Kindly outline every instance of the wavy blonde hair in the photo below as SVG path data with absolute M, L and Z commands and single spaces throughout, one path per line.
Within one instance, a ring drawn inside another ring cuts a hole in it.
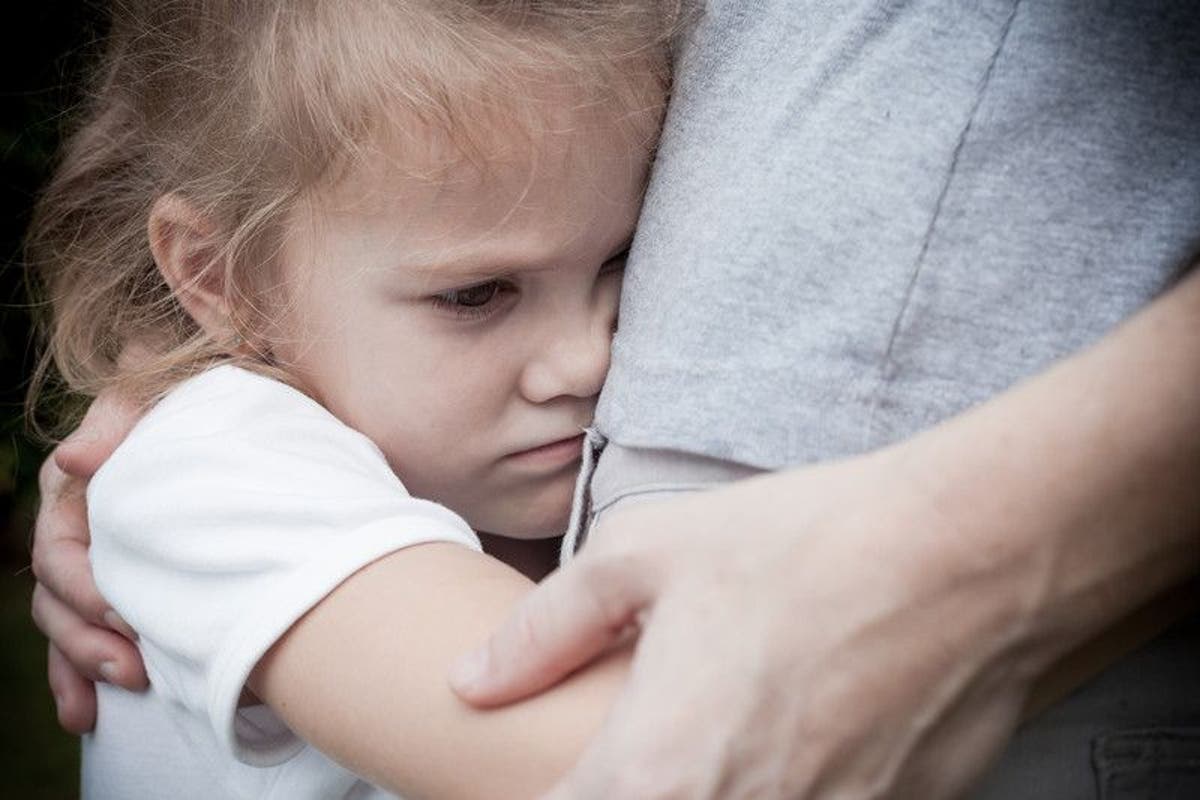
M 565 86 L 589 102 L 614 104 L 632 120 L 649 106 L 662 106 L 668 84 L 670 43 L 683 15 L 679 0 L 119 0 L 113 4 L 107 46 L 75 132 L 66 142 L 56 171 L 37 204 L 26 247 L 32 279 L 43 308 L 44 349 L 30 391 L 31 410 L 55 388 L 72 397 L 90 397 L 110 388 L 147 403 L 178 381 L 217 362 L 245 360 L 225 343 L 213 340 L 186 314 L 155 266 L 146 229 L 155 199 L 175 193 L 213 225 L 204 274 L 220 278 L 235 329 L 252 329 L 266 321 L 259 298 L 265 276 L 280 245 L 284 220 L 307 191 L 339 177 L 382 133 L 445 134 L 463 156 L 485 162 L 499 127 L 515 132 L 539 119 L 536 85 Z M 73 422 L 59 405 L 59 422 Z

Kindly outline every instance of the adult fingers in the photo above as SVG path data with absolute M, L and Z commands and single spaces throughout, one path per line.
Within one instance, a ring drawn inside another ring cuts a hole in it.
M 55 701 L 59 724 L 68 732 L 79 735 L 90 732 L 95 726 L 97 706 L 95 691 L 93 682 L 80 675 L 57 647 L 52 642 L 48 649 L 47 670 L 50 688 Z
M 35 586 L 31 609 L 34 621 L 82 680 L 96 681 L 103 680 L 131 690 L 141 690 L 149 684 L 138 650 L 128 639 L 112 631 L 89 624 L 42 585 Z M 62 679 L 63 667 L 58 663 L 53 681 Z M 69 689 L 72 685 L 69 678 L 62 684 Z
M 628 680 L 604 724 L 573 768 L 542 800 L 742 800 L 799 796 L 779 791 L 757 752 L 763 748 L 762 739 L 779 730 L 772 719 L 757 719 L 750 713 L 762 707 L 753 701 L 754 676 L 759 674 L 754 656 L 748 661 L 740 657 L 755 648 L 739 648 L 718 634 L 727 624 L 741 621 L 728 603 L 726 613 L 701 607 L 697 617 L 688 588 L 675 584 L 671 592 L 657 596 L 652 616 L 646 622 Z M 786 749 L 785 742 L 775 742 L 774 747 Z
M 579 762 L 573 767 L 571 772 L 537 800 L 614 800 L 608 796 L 612 780 L 596 767 L 608 760 L 598 754 L 606 753 L 611 749 L 603 738 L 591 743 Z M 650 800 L 649 795 L 643 800 Z
M 47 459 L 42 466 L 39 478 L 41 496 L 32 548 L 32 569 L 39 582 L 74 608 L 79 615 L 96 625 L 106 624 L 104 618 L 110 607 L 99 594 L 92 579 L 88 553 L 89 538 L 82 482 L 63 473 L 53 459 Z
M 663 764 L 673 761 L 675 739 L 679 738 L 661 707 L 662 688 L 655 689 L 655 680 L 647 682 L 644 662 L 635 665 L 634 675 L 619 697 L 603 727 L 568 774 L 539 800 L 663 800 L 667 798 L 693 798 L 705 800 L 716 796 L 703 785 L 710 765 L 689 759 L 683 777 Z
M 637 765 L 638 754 L 631 753 L 632 759 L 624 759 L 619 756 L 622 751 L 620 739 L 613 734 L 626 726 L 623 714 L 615 710 L 612 719 L 617 725 L 606 725 L 587 749 L 580 760 L 564 778 L 538 800 L 657 800 L 668 795 L 653 790 L 649 784 L 641 779 L 648 774 L 640 770 Z M 620 765 L 615 771 L 611 765 L 615 763 Z
M 40 584 L 72 608 L 83 619 L 95 625 L 110 627 L 131 638 L 137 638 L 133 632 L 108 605 L 95 586 L 88 557 L 89 537 L 81 482 L 64 474 L 51 459 L 43 465 L 41 480 L 42 504 L 38 514 L 32 550 L 32 569 Z
M 71 539 L 60 539 L 39 544 L 33 561 L 35 574 L 41 587 L 71 609 L 81 621 L 95 626 L 108 628 L 131 640 L 136 640 L 136 633 L 108 604 L 95 585 L 91 573 L 87 544 Z
M 91 477 L 124 439 L 140 417 L 141 411 L 136 404 L 114 392 L 106 392 L 100 394 L 90 406 L 79 426 L 54 451 L 54 461 L 67 474 L 86 479 Z
M 458 660 L 451 669 L 450 685 L 461 698 L 476 706 L 492 706 L 510 702 L 547 688 L 624 637 L 639 612 L 653 600 L 649 584 L 637 559 L 610 555 L 585 554 L 538 585 L 482 647 Z

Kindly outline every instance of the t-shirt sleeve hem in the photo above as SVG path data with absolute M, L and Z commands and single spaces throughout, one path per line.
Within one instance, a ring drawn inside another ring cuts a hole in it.
M 303 566 L 281 580 L 268 605 L 251 610 L 229 635 L 213 663 L 207 695 L 208 712 L 219 742 L 240 761 L 251 766 L 267 767 L 276 765 L 295 757 L 307 744 L 283 725 L 280 734 L 251 743 L 239 735 L 236 726 L 239 700 L 250 673 L 266 653 L 298 620 L 351 575 L 378 559 L 412 545 L 440 541 L 454 542 L 481 551 L 477 537 L 467 528 L 442 519 L 403 516 L 373 522 L 346 536 L 335 537 L 322 552 L 314 552 Z

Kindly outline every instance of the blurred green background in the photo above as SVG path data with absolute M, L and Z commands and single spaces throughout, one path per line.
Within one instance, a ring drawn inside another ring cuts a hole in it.
M 21 241 L 35 194 L 47 175 L 61 133 L 79 96 L 79 75 L 86 68 L 101 16 L 93 3 L 55 1 L 39 3 L 14 3 L 6 11 L 0 50 L 0 95 L 3 99 L 0 121 L 0 200 L 3 204 L 0 273 L 0 464 L 0 642 L 0 715 L 0 797 L 25 800 L 78 797 L 78 740 L 59 730 L 45 676 L 45 643 L 29 621 L 28 602 L 33 583 L 29 568 L 29 539 L 36 502 L 36 474 L 46 448 L 27 434 L 22 408 L 28 373 L 33 363 L 30 330 L 31 318 L 21 259 Z

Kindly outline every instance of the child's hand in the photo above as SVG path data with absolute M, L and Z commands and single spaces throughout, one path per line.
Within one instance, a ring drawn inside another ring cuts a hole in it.
M 96 590 L 88 557 L 89 536 L 85 499 L 86 483 L 128 433 L 139 416 L 132 407 L 113 397 L 101 396 L 91 407 L 80 426 L 45 462 L 40 473 L 41 506 L 37 517 L 31 562 L 38 581 L 30 607 L 35 623 L 49 639 L 48 677 L 62 727 L 78 735 L 92 730 L 97 709 L 93 681 L 108 681 L 131 690 L 144 689 L 148 683 L 141 657 L 132 641 L 137 636 Z

